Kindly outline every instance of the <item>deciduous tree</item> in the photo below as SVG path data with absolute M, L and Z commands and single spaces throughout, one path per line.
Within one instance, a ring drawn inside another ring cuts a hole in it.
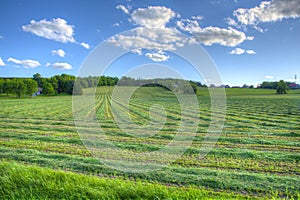
M 277 94 L 286 94 L 288 89 L 289 89 L 287 83 L 282 80 L 281 79 L 278 83 L 277 88 L 276 87 Z

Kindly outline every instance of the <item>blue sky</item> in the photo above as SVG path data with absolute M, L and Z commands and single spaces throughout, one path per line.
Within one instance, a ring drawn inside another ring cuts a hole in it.
M 265 81 L 275 81 L 281 79 L 292 81 L 296 73 L 300 78 L 300 0 L 278 0 L 268 1 L 246 0 L 213 0 L 209 1 L 189 0 L 184 1 L 180 0 L 122 0 L 116 1 L 54 0 L 50 1 L 28 0 L 0 0 L 0 26 L 0 77 L 30 77 L 37 72 L 46 77 L 64 73 L 76 75 L 81 65 L 94 48 L 105 40 L 131 52 L 111 64 L 105 75 L 116 76 L 122 76 L 133 67 L 144 64 L 155 63 L 169 66 L 176 70 L 188 79 L 204 81 L 187 62 L 177 57 L 169 51 L 191 42 L 200 45 L 205 49 L 217 67 L 224 83 L 232 85 L 255 84 Z M 131 37 L 123 37 L 122 32 L 133 29 L 142 32 L 137 38 L 135 31 Z M 184 42 L 179 36 L 181 34 L 187 35 L 190 39 Z

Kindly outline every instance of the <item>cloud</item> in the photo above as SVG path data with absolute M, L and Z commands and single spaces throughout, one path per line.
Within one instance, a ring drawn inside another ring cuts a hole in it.
M 195 20 L 203 20 L 205 18 L 202 16 L 192 16 L 191 18 Z
M 269 75 L 265 76 L 266 79 L 274 79 L 274 77 Z
M 66 63 L 55 63 L 49 66 L 51 66 L 51 67 L 62 70 L 67 70 L 72 69 L 72 66 L 70 64 Z
M 178 34 L 180 33 L 175 29 L 171 28 L 153 29 L 144 27 L 140 27 L 135 29 L 130 32 L 130 35 L 124 35 L 120 34 L 115 36 L 108 40 L 108 41 L 116 46 L 119 46 L 126 50 L 128 50 L 134 52 L 136 48 L 137 49 L 156 50 L 156 51 L 163 50 L 167 51 L 168 50 L 174 50 L 176 49 L 176 45 L 183 41 L 183 40 Z
M 234 19 L 230 18 L 226 18 L 226 23 L 230 26 L 239 27 L 239 25 Z
M 227 28 L 212 27 L 212 26 L 201 28 L 197 20 L 202 20 L 203 16 L 192 16 L 192 19 L 182 19 L 176 22 L 177 28 L 173 27 L 165 27 L 170 20 L 178 15 L 172 10 L 163 6 L 149 6 L 145 8 L 139 8 L 133 11 L 129 21 L 138 26 L 138 27 L 128 33 L 115 35 L 107 41 L 116 46 L 122 47 L 124 49 L 130 51 L 139 55 L 143 55 L 143 52 L 147 52 L 145 56 L 150 59 L 157 62 L 165 61 L 169 59 L 169 55 L 166 55 L 166 51 L 172 51 L 187 44 L 200 43 L 209 46 L 215 44 L 234 47 L 240 44 L 246 40 L 252 40 L 255 38 L 253 37 L 246 36 L 246 34 L 231 27 Z M 182 32 L 187 32 L 191 34 L 190 39 L 183 36 Z M 253 54 L 254 52 L 250 51 L 245 53 Z
M 140 48 L 136 48 L 138 49 L 132 49 L 131 52 L 134 53 L 139 54 L 137 55 L 142 55 L 142 49 Z
M 121 10 L 126 14 L 130 14 L 129 10 L 123 5 L 117 5 L 116 8 L 117 9 Z
M 260 3 L 260 5 L 253 8 L 248 9 L 242 8 L 235 10 L 233 14 L 241 24 L 248 25 L 256 25 L 260 23 L 271 22 L 281 21 L 282 19 L 289 18 L 296 18 L 300 17 L 300 0 L 274 0 L 270 1 L 264 1 Z
M 5 66 L 5 64 L 1 57 L 0 58 L 0 66 Z
M 182 19 L 182 20 L 176 22 L 177 27 L 183 31 L 189 32 L 191 33 L 200 32 L 203 30 L 200 27 L 199 23 L 195 20 L 186 19 Z
M 126 50 L 130 51 L 139 55 L 143 55 L 143 49 L 148 53 L 144 54 L 148 58 L 156 62 L 160 62 L 168 60 L 169 56 L 165 55 L 165 51 L 169 51 L 176 50 L 178 47 L 183 46 L 186 41 L 186 38 L 182 38 L 181 33 L 177 29 L 173 28 L 155 28 L 139 27 L 131 31 L 130 34 L 125 34 L 127 35 L 120 34 L 113 37 L 107 41 L 114 45 L 121 47 Z
M 59 18 L 58 18 L 48 21 L 45 19 L 39 21 L 31 20 L 30 24 L 23 26 L 22 27 L 23 31 L 28 32 L 30 32 L 38 36 L 52 40 L 53 40 L 64 43 L 70 42 L 74 44 L 75 40 L 73 37 L 74 30 L 72 25 L 68 25 L 66 20 Z
M 198 23 L 197 21 L 193 20 L 186 19 L 184 20 L 177 21 L 177 26 L 183 31 L 189 32 L 193 36 L 194 40 L 205 45 L 210 46 L 213 44 L 219 44 L 225 46 L 229 46 L 233 47 L 245 41 L 246 40 L 252 40 L 255 38 L 246 36 L 244 32 L 242 32 L 230 27 L 227 29 L 216 27 L 208 26 L 210 27 L 201 28 Z
M 146 8 L 139 8 L 133 11 L 132 15 L 131 16 L 131 21 L 138 25 L 145 27 L 152 28 L 163 28 L 168 23 L 170 19 L 176 16 L 175 12 L 174 12 L 169 8 L 167 8 L 163 6 L 149 6 Z
M 150 59 L 156 62 L 158 62 L 167 61 L 169 58 L 169 56 L 164 55 L 164 52 L 160 51 L 161 52 L 153 53 L 146 53 L 145 56 L 146 56 Z
M 257 53 L 253 50 L 247 50 L 246 53 L 252 55 L 250 54 L 255 54 Z
M 230 52 L 230 54 L 239 55 L 246 53 L 245 52 L 245 50 L 240 48 L 236 48 Z
M 257 53 L 253 50 L 245 50 L 240 48 L 236 48 L 230 52 L 230 54 L 235 55 L 240 55 L 245 53 L 248 54 L 253 54 Z
M 32 60 L 18 60 L 14 58 L 10 58 L 6 61 L 12 62 L 18 65 L 19 66 L 23 67 L 27 69 L 31 68 L 35 68 L 41 65 L 38 61 Z
M 64 57 L 66 53 L 61 49 L 57 50 L 53 50 L 52 52 L 52 55 L 57 55 L 61 57 Z
M 197 42 L 202 43 L 205 45 L 209 46 L 213 44 L 219 44 L 225 46 L 235 46 L 245 41 L 246 40 L 253 40 L 253 37 L 248 37 L 242 32 L 235 29 L 229 27 L 228 29 L 221 28 L 217 27 L 211 27 L 213 26 L 202 28 L 200 27 L 197 21 L 193 20 L 185 19 L 186 20 L 177 21 L 177 25 L 182 31 L 186 31 L 192 34 L 192 35 Z
M 116 27 L 117 27 L 121 25 L 118 23 L 116 23 L 111 26 Z
M 83 42 L 79 44 L 81 45 L 81 46 L 87 49 L 91 49 L 90 48 L 89 44 Z
M 0 39 L 4 39 L 4 36 L 0 35 Z

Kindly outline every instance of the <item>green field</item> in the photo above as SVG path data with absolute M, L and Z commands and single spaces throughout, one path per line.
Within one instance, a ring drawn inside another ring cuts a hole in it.
M 35 199 L 57 198 L 61 199 L 75 198 L 80 196 L 84 198 L 121 199 L 168 199 L 196 199 L 209 198 L 213 199 L 244 198 L 300 198 L 300 92 L 295 90 L 286 95 L 276 95 L 275 90 L 251 89 L 226 89 L 227 97 L 227 108 L 226 121 L 222 134 L 213 150 L 204 159 L 198 159 L 199 151 L 209 125 L 211 112 L 211 103 L 207 90 L 201 88 L 197 95 L 200 109 L 200 121 L 197 133 L 192 145 L 183 155 L 168 166 L 157 171 L 146 173 L 128 173 L 114 170 L 109 168 L 91 154 L 81 141 L 74 124 L 71 96 L 36 97 L 31 99 L 0 98 L 1 111 L 0 116 L 0 196 L 9 199 L 21 197 Z M 149 119 L 148 109 L 153 104 L 159 104 L 166 108 L 167 119 L 165 124 L 158 134 L 146 139 L 136 138 L 129 135 L 120 130 L 114 121 L 110 106 L 111 101 L 117 101 L 111 98 L 112 87 L 100 87 L 97 91 L 96 100 L 97 118 L 107 137 L 119 148 L 129 150 L 133 152 L 150 152 L 161 148 L 172 140 L 179 125 L 180 117 L 180 107 L 174 95 L 169 91 L 159 88 L 153 88 L 147 87 L 138 89 L 130 101 L 130 118 L 137 124 L 146 124 Z M 192 113 L 184 117 L 192 118 L 196 116 Z M 86 93 L 92 91 L 87 88 Z

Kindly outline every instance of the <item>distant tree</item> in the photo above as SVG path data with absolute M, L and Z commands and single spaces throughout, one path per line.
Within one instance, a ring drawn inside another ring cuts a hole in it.
M 6 93 L 6 95 L 10 95 L 8 94 L 12 93 L 13 87 L 12 81 L 10 79 L 6 79 L 4 82 L 3 87 L 3 93 Z
M 44 84 L 42 89 L 44 89 L 42 91 L 44 95 L 54 95 L 55 93 L 55 91 L 53 87 L 50 83 L 49 84 L 48 82 Z
M 81 78 L 77 81 L 79 82 L 81 87 L 83 88 L 87 88 L 88 86 L 88 81 L 85 79 Z
M 246 84 L 245 84 L 241 87 L 244 88 L 248 88 L 250 87 Z
M 276 90 L 277 94 L 286 94 L 288 89 L 289 89 L 287 83 L 282 80 L 281 79 L 278 83 Z
M 33 75 L 33 81 L 34 79 L 37 83 L 39 87 L 42 87 L 42 78 L 41 74 L 37 73 Z
M 83 91 L 80 84 L 76 82 L 74 82 L 73 85 L 72 95 L 82 95 L 83 93 Z
M 65 85 L 65 92 L 69 94 L 72 94 L 73 90 L 74 82 L 74 80 L 70 80 L 66 82 Z
M 26 86 L 23 79 L 14 79 L 11 81 L 12 87 L 12 92 L 14 95 L 15 93 L 17 97 L 20 98 L 26 93 Z
M 52 78 L 48 79 L 47 83 L 48 81 L 52 86 L 55 91 L 55 94 L 59 93 L 58 92 L 58 79 L 57 81 L 56 77 L 50 77 Z
M 0 94 L 4 93 L 3 90 L 4 92 L 3 88 L 4 90 L 4 82 L 6 82 L 2 79 L 0 79 Z
M 193 82 L 194 81 L 189 81 L 190 85 L 192 88 L 194 93 L 196 94 L 197 92 L 197 83 Z
M 75 81 L 73 80 L 69 80 L 66 84 L 66 93 L 76 95 L 80 95 L 84 92 L 82 90 L 79 81 L 76 85 L 75 87 Z
M 264 81 L 261 85 L 260 87 L 262 88 L 269 89 L 276 89 L 278 85 L 278 82 L 268 82 Z
M 32 79 L 24 79 L 24 84 L 26 85 L 26 89 L 25 94 L 26 94 L 31 97 L 33 93 L 34 94 L 38 89 L 38 83 Z

